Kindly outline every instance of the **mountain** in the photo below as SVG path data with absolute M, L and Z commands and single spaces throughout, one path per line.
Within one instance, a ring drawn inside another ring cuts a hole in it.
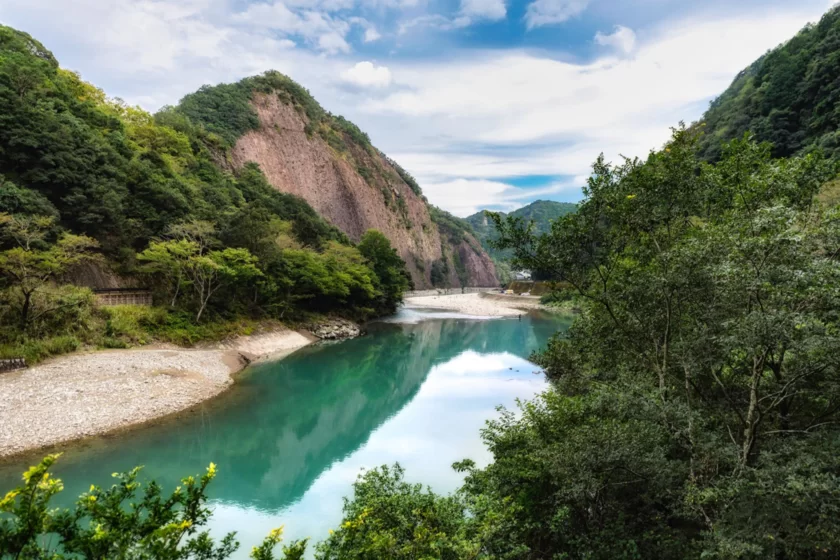
M 304 88 L 274 71 L 233 84 L 207 86 L 153 115 L 115 99 L 61 66 L 47 47 L 25 33 L 0 25 L 0 213 L 51 216 L 62 230 L 93 237 L 108 260 L 129 275 L 135 268 L 134 255 L 176 225 L 197 220 L 212 223 L 222 245 L 257 251 L 261 236 L 281 226 L 271 220 L 289 222 L 294 243 L 322 252 L 329 242 L 353 245 L 370 229 L 382 231 L 404 262 L 417 289 L 435 285 L 497 285 L 493 263 L 469 231 L 427 203 L 413 177 L 371 145 L 369 137 L 347 120 L 326 112 Z
M 545 233 L 549 230 L 551 221 L 576 211 L 578 205 L 571 203 L 566 203 L 543 200 L 538 200 L 530 204 L 507 214 L 501 213 L 499 214 L 519 217 L 527 221 L 534 221 L 535 231 L 539 233 Z M 470 224 L 482 245 L 493 258 L 500 259 L 506 258 L 507 254 L 490 247 L 488 242 L 494 238 L 495 228 L 492 222 L 482 211 L 465 218 L 466 222 Z
M 832 158 L 840 158 L 840 5 L 827 12 L 818 23 L 808 25 L 790 40 L 767 53 L 739 74 L 728 89 L 713 101 L 701 121 L 695 125 L 705 127 L 705 134 L 701 141 L 701 155 L 708 160 L 720 159 L 722 144 L 749 131 L 760 141 L 770 141 L 773 145 L 772 152 L 775 157 L 785 157 L 819 148 Z
M 497 284 L 493 263 L 466 226 L 444 212 L 429 205 L 415 180 L 395 162 L 374 147 L 367 134 L 345 119 L 326 112 L 305 89 L 287 77 L 274 71 L 239 82 L 204 88 L 187 96 L 175 107 L 167 110 L 184 116 L 218 137 L 217 163 L 235 174 L 250 163 L 256 163 L 276 190 L 303 198 L 322 216 L 356 242 L 367 229 L 376 229 L 384 233 L 404 260 L 416 288 L 427 288 L 434 285 L 458 287 L 463 285 L 492 286 Z

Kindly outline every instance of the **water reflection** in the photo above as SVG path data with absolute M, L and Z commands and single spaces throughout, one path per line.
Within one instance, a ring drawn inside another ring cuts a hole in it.
M 479 439 L 479 430 L 498 404 L 511 406 L 516 398 L 529 398 L 543 386 L 542 376 L 532 374 L 536 368 L 524 359 L 558 328 L 557 320 L 529 316 L 520 320 L 427 320 L 416 324 L 372 324 L 369 335 L 349 342 L 305 348 L 282 362 L 261 365 L 247 371 L 230 393 L 187 416 L 150 428 L 72 448 L 62 459 L 57 470 L 65 482 L 64 504 L 86 490 L 89 483 L 110 484 L 110 473 L 145 463 L 145 476 L 158 479 L 167 489 L 176 485 L 180 477 L 201 471 L 213 460 L 221 473 L 210 488 L 215 511 L 211 526 L 217 533 L 236 530 L 244 544 L 251 545 L 277 524 L 286 524 L 288 536 L 321 538 L 340 519 L 341 499 L 361 469 L 398 461 L 406 467 L 410 477 L 443 492 L 455 488 L 461 480 L 449 465 L 468 456 L 480 463 L 488 459 Z M 0 470 L 0 491 L 15 484 L 25 465 L 7 465 Z

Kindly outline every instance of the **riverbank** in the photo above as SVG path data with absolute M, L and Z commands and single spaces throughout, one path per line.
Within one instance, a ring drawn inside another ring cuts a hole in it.
M 233 383 L 233 375 L 253 361 L 281 358 L 318 339 L 314 336 L 291 330 L 276 330 L 260 334 L 240 337 L 210 346 L 193 349 L 164 345 L 128 350 L 107 350 L 57 357 L 29 369 L 0 374 L 0 458 L 6 457 L 110 432 L 151 421 L 189 408 L 221 393 Z
M 537 297 L 505 295 L 483 292 L 485 293 L 474 293 L 410 297 L 405 299 L 405 307 L 411 309 L 446 309 L 470 315 L 489 317 L 501 317 L 516 316 L 528 311 L 538 309 L 544 309 Z

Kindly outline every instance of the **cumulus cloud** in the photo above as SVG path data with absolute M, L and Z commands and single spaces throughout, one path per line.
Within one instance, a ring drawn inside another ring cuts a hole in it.
M 600 57 L 582 64 L 558 59 L 545 51 L 449 49 L 446 59 L 389 59 L 387 67 L 353 55 L 351 29 L 378 32 L 368 20 L 327 12 L 350 0 L 272 0 L 248 6 L 226 0 L 74 0 L 74 10 L 64 10 L 61 0 L 0 1 L 0 22 L 24 29 L 45 42 L 67 66 L 112 94 L 154 110 L 206 84 L 234 81 L 272 68 L 287 74 L 306 87 L 331 112 L 345 115 L 370 134 L 374 142 L 416 177 L 434 203 L 463 215 L 487 206 L 506 210 L 526 202 L 539 191 L 512 186 L 507 178 L 530 175 L 577 178 L 542 187 L 562 196 L 581 185 L 591 163 L 602 150 L 609 159 L 640 155 L 663 144 L 673 124 L 698 118 L 711 98 L 725 89 L 738 72 L 767 50 L 794 35 L 808 21 L 817 20 L 825 6 L 818 0 L 800 1 L 741 16 L 723 17 L 719 13 L 646 27 L 632 45 L 633 57 L 615 57 L 630 45 L 617 28 L 595 40 L 611 48 Z M 569 18 L 586 7 L 581 1 L 536 0 L 528 9 L 533 27 Z M 471 18 L 464 14 L 449 18 L 431 14 L 420 24 L 454 28 Z M 398 0 L 365 0 L 365 5 L 398 6 Z
M 528 5 L 525 17 L 527 28 L 530 29 L 541 26 L 563 23 L 571 18 L 580 14 L 585 10 L 589 3 L 589 0 L 536 0 Z
M 504 0 L 461 0 L 461 12 L 463 16 L 471 18 L 492 20 L 494 21 L 506 18 L 506 6 Z
M 627 54 L 632 52 L 636 43 L 636 36 L 633 30 L 624 26 L 616 25 L 612 34 L 605 34 L 597 32 L 594 39 L 596 43 L 603 46 L 610 47 Z
M 352 67 L 342 72 L 341 76 L 344 81 L 360 87 L 367 87 L 380 88 L 389 86 L 392 81 L 391 71 L 385 66 L 377 66 L 373 63 L 369 61 L 363 61 L 356 64 Z

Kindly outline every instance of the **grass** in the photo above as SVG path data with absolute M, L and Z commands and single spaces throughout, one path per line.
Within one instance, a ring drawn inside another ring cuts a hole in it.
M 0 359 L 18 358 L 23 357 L 29 365 L 37 363 L 51 357 L 72 352 L 78 349 L 82 346 L 82 342 L 74 336 L 70 335 L 62 335 L 53 337 L 41 339 L 26 340 L 16 343 L 9 343 L 0 345 Z
M 214 342 L 237 336 L 245 336 L 281 326 L 279 322 L 271 320 L 255 320 L 243 318 L 228 319 L 220 318 L 195 324 L 191 313 L 169 310 L 164 307 L 154 307 L 123 305 L 96 309 L 89 321 L 79 327 L 74 335 L 63 335 L 41 338 L 30 338 L 22 336 L 18 339 L 0 343 L 0 359 L 24 357 L 30 366 L 51 357 L 73 352 L 82 348 L 95 349 L 115 349 L 136 347 L 153 343 L 171 343 L 179 346 L 190 347 L 202 342 Z

